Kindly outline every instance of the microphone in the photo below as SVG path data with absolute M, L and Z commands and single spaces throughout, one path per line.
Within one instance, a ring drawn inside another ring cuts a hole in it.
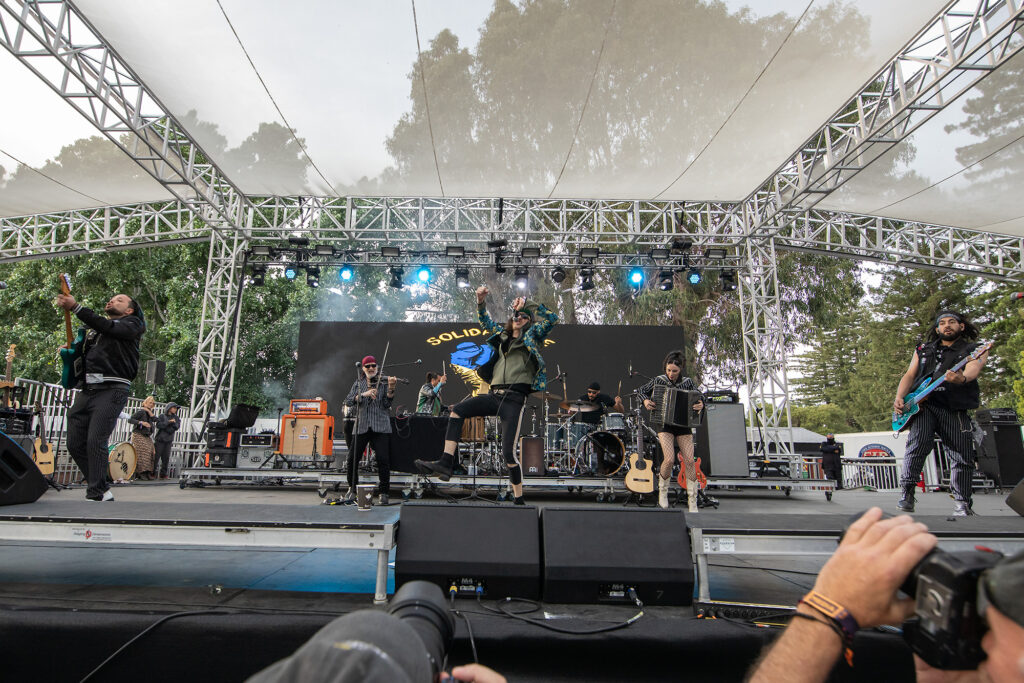
M 1024 292 L 1014 292 L 1009 297 L 1011 301 L 1015 300 L 1024 299 Z M 0 290 L 6 287 L 5 283 L 0 282 Z
M 356 361 L 354 365 L 355 365 L 357 368 L 362 366 L 361 361 Z
M 417 365 L 422 364 L 422 360 L 421 359 L 417 359 L 415 362 Z

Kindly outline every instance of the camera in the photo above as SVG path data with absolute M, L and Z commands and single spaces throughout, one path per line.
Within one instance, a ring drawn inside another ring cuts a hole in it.
M 442 590 L 437 585 L 424 581 L 409 581 L 397 590 L 388 609 L 388 613 L 412 627 L 421 640 L 433 674 L 432 681 L 440 672 L 453 639 L 455 625 L 453 617 L 449 611 Z
M 946 552 L 936 548 L 920 561 L 909 574 L 900 589 L 915 599 L 915 615 L 903 624 L 904 640 L 923 660 L 935 668 L 951 670 L 973 670 L 987 657 L 981 647 L 981 641 L 988 627 L 984 618 L 983 609 L 979 609 L 979 594 L 985 590 L 981 585 L 986 572 L 998 564 L 1004 557 L 1001 553 L 989 551 Z

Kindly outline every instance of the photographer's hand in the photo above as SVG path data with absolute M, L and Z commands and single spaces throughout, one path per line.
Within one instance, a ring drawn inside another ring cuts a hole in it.
M 814 586 L 814 590 L 847 609 L 862 629 L 883 624 L 899 624 L 913 613 L 913 600 L 896 598 L 896 591 L 912 569 L 937 543 L 936 537 L 927 532 L 927 527 L 906 515 L 881 520 L 882 510 L 874 506 L 849 527 L 840 546 L 822 569 Z
M 990 680 L 977 670 L 942 670 L 933 668 L 915 654 L 914 659 L 916 683 L 981 683 Z
M 455 680 L 470 683 L 506 683 L 505 677 L 487 667 L 477 664 L 471 664 L 457 667 L 452 670 L 451 675 Z

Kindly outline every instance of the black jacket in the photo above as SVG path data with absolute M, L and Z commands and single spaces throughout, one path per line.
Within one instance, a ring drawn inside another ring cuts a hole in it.
M 131 416 L 130 422 L 134 425 L 133 432 L 138 433 L 144 436 L 151 436 L 153 432 L 154 426 L 156 419 L 155 415 L 151 414 L 142 407 Z M 139 423 L 144 422 L 149 423 L 150 427 L 144 427 Z
M 177 414 L 172 415 L 167 411 L 157 419 L 156 426 L 158 431 L 153 440 L 159 443 L 168 443 L 173 442 L 175 433 L 180 426 L 180 420 Z M 172 405 L 177 407 L 177 404 L 168 404 L 168 411 Z
M 140 353 L 140 340 L 145 330 L 145 324 L 134 315 L 112 320 L 100 315 L 88 308 L 81 307 L 76 310 L 76 315 L 88 328 L 85 344 L 85 370 L 87 383 L 91 384 L 97 381 L 131 384 L 138 372 Z

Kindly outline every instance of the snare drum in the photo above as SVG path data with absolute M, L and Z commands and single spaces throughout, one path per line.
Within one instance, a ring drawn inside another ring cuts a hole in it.
M 608 413 L 602 416 L 601 421 L 602 431 L 612 432 L 618 434 L 625 433 L 627 430 L 625 415 L 621 413 Z
M 461 441 L 469 443 L 484 443 L 486 440 L 486 434 L 485 417 L 472 417 L 464 418 L 461 435 Z
M 121 480 L 127 480 L 131 478 L 135 472 L 137 461 L 137 457 L 135 449 L 129 442 L 124 442 L 108 446 L 109 475 L 114 481 Z
M 580 445 L 579 451 L 593 474 L 608 477 L 612 476 L 619 471 L 625 461 L 625 446 L 616 434 L 605 431 L 595 431 L 586 436 Z

